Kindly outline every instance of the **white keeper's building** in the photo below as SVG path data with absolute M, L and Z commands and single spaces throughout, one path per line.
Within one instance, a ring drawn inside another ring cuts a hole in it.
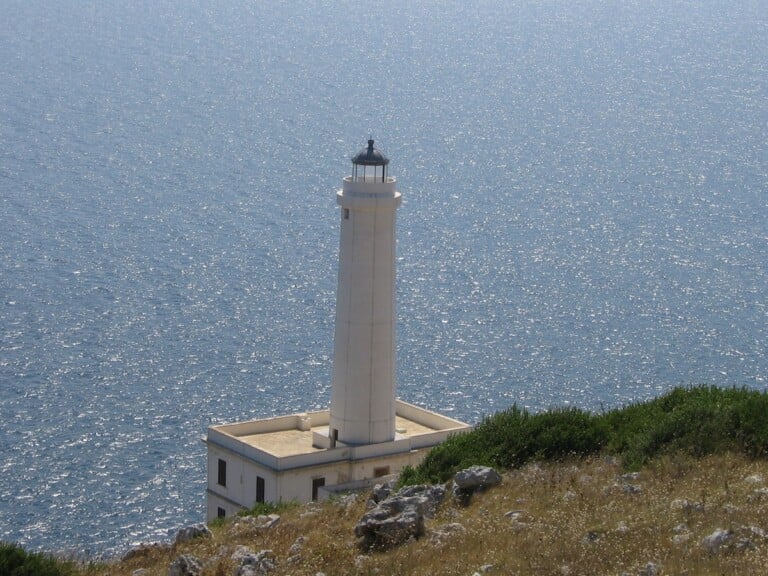
M 213 426 L 207 432 L 207 520 L 231 515 L 258 502 L 307 501 L 323 498 L 334 492 L 366 487 L 376 478 L 399 472 L 405 465 L 417 465 L 429 449 L 453 434 L 468 430 L 470 425 L 401 401 L 395 398 L 395 219 L 401 200 L 395 178 L 387 175 L 388 160 L 369 139 L 368 146 L 352 158 L 353 174 L 344 178 L 342 189 L 336 193 L 341 225 L 332 389 L 330 410 Z

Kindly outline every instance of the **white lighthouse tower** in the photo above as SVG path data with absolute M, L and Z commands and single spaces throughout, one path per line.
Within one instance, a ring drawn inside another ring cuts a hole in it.
M 337 194 L 337 202 L 341 208 L 341 223 L 332 389 L 329 433 L 332 446 L 338 441 L 346 445 L 375 444 L 394 440 L 396 415 L 395 394 L 396 369 L 395 354 L 395 231 L 396 211 L 401 203 L 401 194 L 397 191 L 395 178 L 387 175 L 388 160 L 374 145 L 372 138 L 365 149 L 352 158 L 353 173 L 343 179 L 343 188 Z
M 452 435 L 469 430 L 469 425 L 395 398 L 395 220 L 401 197 L 394 178 L 387 175 L 388 160 L 369 139 L 368 146 L 352 158 L 353 174 L 344 178 L 342 189 L 335 195 L 341 211 L 340 244 L 331 409 L 211 426 L 204 440 L 207 446 L 207 519 L 230 516 L 259 502 L 305 501 L 321 499 L 335 493 L 368 487 L 378 478 L 398 473 L 405 465 L 416 466 L 431 448 Z

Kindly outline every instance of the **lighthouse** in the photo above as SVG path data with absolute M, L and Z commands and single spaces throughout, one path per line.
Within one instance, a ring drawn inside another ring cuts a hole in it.
M 336 195 L 341 217 L 332 389 L 329 433 L 332 444 L 361 445 L 394 441 L 396 416 L 395 395 L 396 378 L 395 329 L 395 232 L 396 212 L 401 203 L 401 194 L 397 191 L 395 178 L 387 174 L 389 159 L 375 147 L 372 138 L 366 147 L 352 158 L 352 174 L 343 179 L 343 187 Z
M 396 399 L 395 292 L 395 215 L 402 202 L 394 178 L 387 174 L 389 161 L 370 139 L 367 146 L 352 158 L 352 174 L 343 178 L 341 190 L 335 192 L 340 214 L 340 241 L 330 409 L 210 426 L 204 439 L 207 449 L 207 518 L 228 517 L 259 502 L 304 502 L 325 498 L 332 494 L 369 487 L 380 478 L 396 474 L 406 466 L 417 466 L 429 449 L 451 436 L 471 429 L 466 423 Z

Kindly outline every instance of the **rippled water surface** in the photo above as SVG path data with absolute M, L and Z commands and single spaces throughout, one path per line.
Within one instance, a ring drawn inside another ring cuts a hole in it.
M 5 0 L 0 31 L 0 538 L 43 549 L 109 555 L 140 541 L 157 540 L 204 516 L 204 432 L 213 423 L 325 407 L 329 403 L 338 218 L 334 195 L 353 155 L 371 134 L 387 154 L 405 199 L 398 220 L 399 396 L 471 422 L 515 402 L 535 410 L 566 404 L 594 410 L 652 397 L 674 385 L 696 383 L 766 387 L 768 294 L 768 12 L 761 0 L 629 1 L 578 0 L 386 3 L 139 0 Z

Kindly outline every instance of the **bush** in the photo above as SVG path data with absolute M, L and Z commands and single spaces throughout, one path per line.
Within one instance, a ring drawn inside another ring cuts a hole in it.
M 768 424 L 765 417 L 768 412 L 768 397 L 765 393 L 744 388 L 721 389 L 711 385 L 687 388 L 677 388 L 654 400 L 611 411 L 602 417 L 611 435 L 607 446 L 608 452 L 621 456 L 626 466 L 630 468 L 637 468 L 656 456 L 678 452 L 696 457 L 729 451 L 742 453 L 752 457 L 764 456 L 768 448 Z
M 276 503 L 268 502 L 256 502 L 253 507 L 249 509 L 240 511 L 237 515 L 241 517 L 250 516 L 268 515 L 281 512 L 298 506 L 298 503 L 291 501 L 293 502 L 280 502 Z
M 534 460 L 550 461 L 573 457 L 582 457 L 601 452 L 619 456 L 627 468 L 636 469 L 659 455 L 682 453 L 695 457 L 730 451 L 742 453 L 752 457 L 768 457 L 768 394 L 745 388 L 718 388 L 711 385 L 685 388 L 677 388 L 651 401 L 634 404 L 598 415 L 571 408 L 557 409 L 533 415 L 515 406 L 484 419 L 471 432 L 453 437 L 431 450 L 418 468 L 405 470 L 400 479 L 402 485 L 430 482 L 444 482 L 459 470 L 475 464 L 507 469 L 517 467 Z
M 74 563 L 58 560 L 46 554 L 25 551 L 21 546 L 15 544 L 0 542 L 0 573 L 4 576 L 74 576 L 76 572 Z
M 534 415 L 515 406 L 486 418 L 471 432 L 455 436 L 430 451 L 420 466 L 408 474 L 400 483 L 444 482 L 459 470 L 475 464 L 484 465 L 505 469 L 515 467 L 533 460 L 558 460 L 575 456 L 583 456 L 599 452 L 607 441 L 607 433 L 602 422 L 586 412 L 572 408 L 555 410 Z

